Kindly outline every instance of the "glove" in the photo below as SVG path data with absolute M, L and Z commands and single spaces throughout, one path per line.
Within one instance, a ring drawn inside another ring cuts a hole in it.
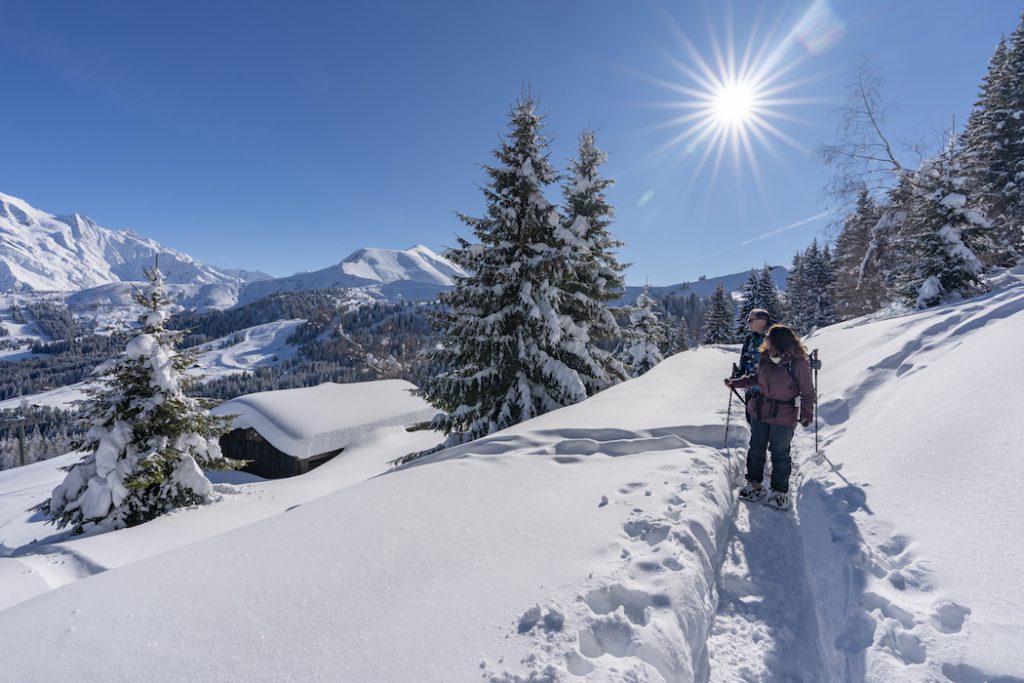
M 809 417 L 802 417 L 799 421 L 802 426 L 806 428 L 812 421 L 812 418 L 808 416 Z
M 733 387 L 733 379 L 729 378 L 723 380 L 724 384 L 728 387 L 731 388 Z

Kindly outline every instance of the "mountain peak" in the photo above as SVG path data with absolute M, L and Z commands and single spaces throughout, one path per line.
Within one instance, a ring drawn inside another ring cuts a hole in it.
M 190 256 L 166 247 L 131 230 L 113 230 L 100 226 L 91 219 L 79 213 L 56 215 L 37 209 L 23 199 L 0 193 L 0 285 L 0 291 L 75 291 L 120 281 L 139 281 L 144 279 L 143 269 L 151 264 L 155 254 L 162 254 L 161 265 L 170 283 L 186 284 L 241 283 L 243 278 L 201 263 Z

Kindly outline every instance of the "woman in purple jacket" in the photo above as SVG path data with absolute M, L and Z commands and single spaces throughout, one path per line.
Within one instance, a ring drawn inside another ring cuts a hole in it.
M 790 445 L 797 423 L 807 426 L 812 422 L 815 397 L 807 351 L 795 333 L 785 325 L 774 325 L 769 330 L 760 348 L 761 354 L 756 372 L 739 378 L 724 380 L 727 386 L 738 388 L 758 386 L 760 391 L 749 398 L 746 407 L 751 420 L 751 434 L 746 463 L 746 482 L 738 495 L 745 500 L 760 500 L 764 495 L 762 484 L 767 451 L 770 450 L 772 463 L 771 488 L 766 504 L 781 509 L 787 509 L 790 503 L 788 493 L 791 468 Z M 800 398 L 799 413 L 796 404 L 796 397 Z

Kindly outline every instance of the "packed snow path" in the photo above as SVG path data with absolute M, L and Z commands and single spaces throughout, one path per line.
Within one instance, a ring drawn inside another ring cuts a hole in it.
M 708 639 L 711 682 L 730 683 L 737 681 L 819 681 L 828 679 L 822 669 L 814 605 L 807 585 L 802 544 L 798 528 L 799 520 L 794 511 L 782 512 L 771 509 L 758 502 L 750 503 L 739 500 L 726 542 L 724 555 L 717 582 L 719 605 Z

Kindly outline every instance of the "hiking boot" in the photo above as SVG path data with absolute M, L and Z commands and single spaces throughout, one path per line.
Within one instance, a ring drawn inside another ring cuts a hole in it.
M 790 501 L 788 492 L 785 492 L 773 490 L 768 496 L 765 502 L 765 505 L 780 510 L 788 510 L 790 507 Z
M 763 488 L 760 483 L 747 480 L 744 485 L 740 490 L 738 494 L 740 499 L 751 501 L 757 501 L 764 497 L 765 493 Z

